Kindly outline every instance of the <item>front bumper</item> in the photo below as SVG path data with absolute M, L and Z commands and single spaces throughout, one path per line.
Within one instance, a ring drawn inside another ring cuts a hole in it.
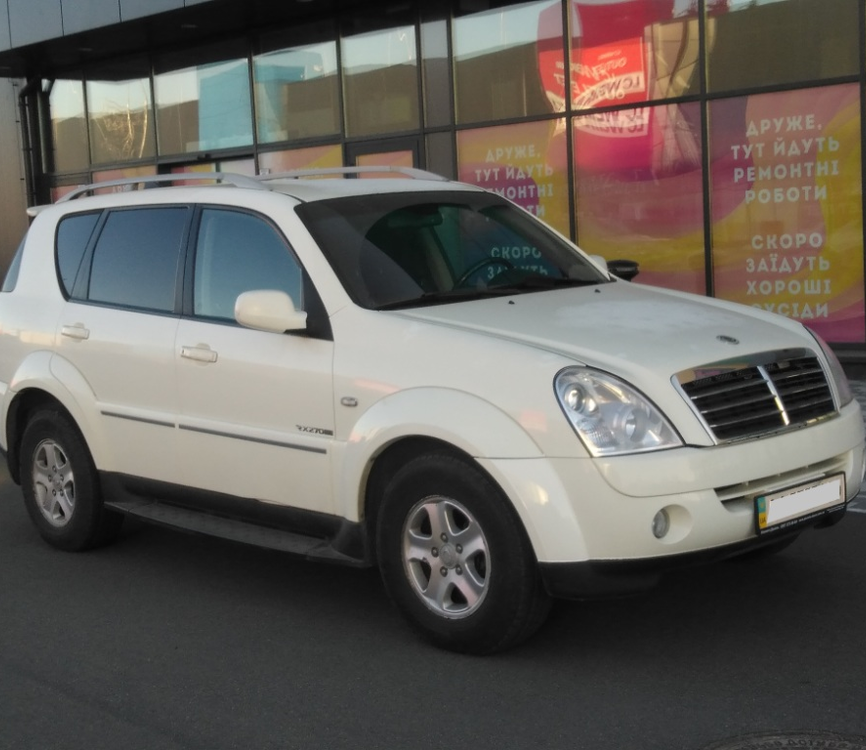
M 665 568 L 730 556 L 780 538 L 781 533 L 759 538 L 755 529 L 754 497 L 844 472 L 848 501 L 858 493 L 864 470 L 864 432 L 860 410 L 856 403 L 845 407 L 837 417 L 803 429 L 748 442 L 710 447 L 694 447 L 606 459 L 570 459 L 480 460 L 513 501 L 552 589 L 569 589 L 567 585 L 554 582 L 566 579 L 600 581 L 635 574 L 637 579 L 655 579 Z M 653 534 L 653 518 L 664 508 L 671 518 L 670 531 L 660 539 Z M 578 590 L 599 588 L 595 583 L 573 587 Z
M 565 563 L 539 563 L 539 569 L 545 589 L 553 597 L 567 599 L 606 599 L 640 594 L 654 587 L 666 572 L 681 568 L 714 563 L 759 551 L 763 547 L 780 543 L 789 538 L 798 536 L 809 525 L 768 537 L 754 538 L 728 545 L 674 555 L 636 560 L 608 560 Z M 847 509 L 847 505 L 842 509 L 829 514 L 813 524 L 813 529 L 833 525 L 843 518 Z

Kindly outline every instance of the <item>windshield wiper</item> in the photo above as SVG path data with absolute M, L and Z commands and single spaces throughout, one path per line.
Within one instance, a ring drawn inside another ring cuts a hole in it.
M 425 292 L 422 296 L 385 303 L 374 308 L 379 311 L 391 310 L 461 301 L 475 300 L 490 297 L 505 296 L 513 293 L 513 289 L 509 287 L 488 287 L 483 289 L 471 288 L 460 288 L 448 290 Z
M 557 277 L 538 274 L 533 274 L 512 282 L 491 288 L 504 291 L 539 290 L 557 288 L 570 287 L 591 286 L 609 282 L 605 279 L 580 279 L 568 277 Z
M 534 274 L 511 283 L 480 288 L 459 288 L 448 290 L 427 292 L 417 297 L 385 303 L 376 307 L 376 310 L 392 310 L 461 301 L 468 301 L 491 297 L 506 296 L 521 292 L 560 288 L 590 286 L 609 282 L 603 279 L 593 279 L 589 280 L 566 277 L 557 277 Z

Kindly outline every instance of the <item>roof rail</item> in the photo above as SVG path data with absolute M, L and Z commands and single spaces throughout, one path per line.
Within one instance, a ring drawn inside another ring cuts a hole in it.
M 352 175 L 366 173 L 385 173 L 398 174 L 415 179 L 422 179 L 440 181 L 449 181 L 447 178 L 435 173 L 416 168 L 397 166 L 357 166 L 353 167 L 320 168 L 295 170 L 279 173 L 258 175 L 257 180 L 266 181 L 285 179 L 294 179 L 313 176 L 344 175 Z
M 212 172 L 210 173 L 183 173 L 125 178 L 94 183 L 78 187 L 58 199 L 57 203 L 66 202 L 101 189 L 141 184 L 146 187 L 179 182 L 200 181 L 216 181 L 238 187 L 242 187 L 260 190 L 267 189 L 255 178 L 243 175 L 231 173 Z

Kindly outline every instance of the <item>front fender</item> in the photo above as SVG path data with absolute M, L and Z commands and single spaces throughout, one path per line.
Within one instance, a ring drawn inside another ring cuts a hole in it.
M 360 520 L 363 510 L 365 489 L 370 469 L 376 457 L 384 450 L 403 438 L 424 437 L 444 442 L 475 458 L 512 504 L 520 519 L 539 559 L 556 559 L 561 555 L 571 560 L 585 558 L 586 546 L 574 510 L 569 490 L 523 425 L 491 404 L 464 392 L 446 389 L 420 388 L 397 392 L 379 401 L 358 420 L 343 448 L 342 460 L 334 462 L 338 469 L 338 499 L 343 514 L 353 520 Z M 552 550 L 547 537 L 552 533 L 556 540 Z
M 384 397 L 367 410 L 353 426 L 346 442 L 336 449 L 343 452 L 335 462 L 338 506 L 342 515 L 353 520 L 361 520 L 366 480 L 375 457 L 401 439 L 423 437 L 437 440 L 450 445 L 470 456 L 480 459 L 500 458 L 513 459 L 543 457 L 540 448 L 518 421 L 486 401 L 461 391 L 436 388 L 417 388 L 398 392 Z

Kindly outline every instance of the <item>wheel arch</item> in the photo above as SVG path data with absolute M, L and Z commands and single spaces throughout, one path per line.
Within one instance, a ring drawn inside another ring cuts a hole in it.
M 100 449 L 85 410 L 81 404 L 82 396 L 95 404 L 95 397 L 83 376 L 64 359 L 58 358 L 50 352 L 42 351 L 33 354 L 22 363 L 12 381 L 5 405 L 5 420 L 3 424 L 9 470 L 14 481 L 20 482 L 19 465 L 20 444 L 27 421 L 31 415 L 42 408 L 56 408 L 65 414 L 81 435 L 94 461 L 99 465 L 97 458 Z M 63 383 L 56 375 L 58 364 L 64 377 Z
M 487 474 L 470 455 L 453 445 L 442 440 L 421 435 L 403 437 L 387 445 L 371 462 L 363 493 L 363 505 L 361 515 L 370 544 L 371 551 L 375 550 L 376 528 L 379 508 L 388 481 L 399 468 L 418 456 L 433 453 L 452 456 L 473 466 L 483 473 Z M 494 480 L 488 476 L 492 484 L 498 487 Z
M 38 388 L 27 388 L 19 393 L 11 403 L 7 413 L 6 424 L 7 446 L 7 461 L 11 477 L 16 484 L 20 484 L 20 451 L 22 436 L 29 420 L 35 413 L 48 409 L 55 409 L 64 414 L 81 434 L 81 429 L 71 411 L 58 399 L 53 394 Z M 87 443 L 86 438 L 82 435 L 82 439 Z

